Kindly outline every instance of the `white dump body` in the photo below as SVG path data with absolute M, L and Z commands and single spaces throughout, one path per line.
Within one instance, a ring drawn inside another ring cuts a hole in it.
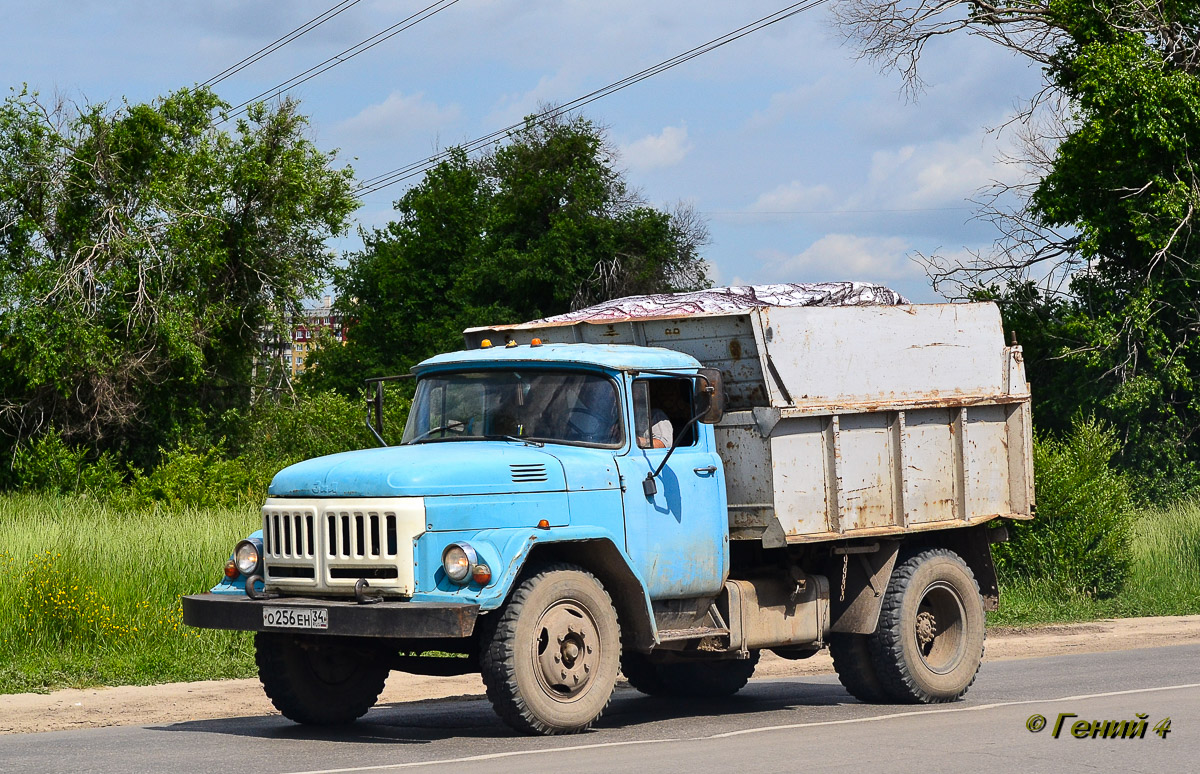
M 726 416 L 715 428 L 718 450 L 725 464 L 732 538 L 761 539 L 771 545 L 964 526 L 1000 517 L 1030 518 L 1033 505 L 1032 449 L 1029 393 L 1019 346 L 1005 346 L 999 311 L 993 303 L 874 306 L 764 307 L 685 315 L 601 320 L 555 320 L 468 330 L 467 345 L 475 348 L 483 338 L 527 344 L 534 336 L 547 341 L 658 346 L 684 352 L 723 372 L 727 397 Z

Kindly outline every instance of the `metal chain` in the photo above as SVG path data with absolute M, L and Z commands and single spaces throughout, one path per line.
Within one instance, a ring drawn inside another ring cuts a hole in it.
M 847 582 L 848 566 L 848 554 L 843 554 L 843 566 L 839 601 L 844 602 Z

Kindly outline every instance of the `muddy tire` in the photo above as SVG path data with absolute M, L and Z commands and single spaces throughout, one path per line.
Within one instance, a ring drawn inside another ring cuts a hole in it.
M 368 652 L 342 644 L 291 635 L 261 632 L 256 634 L 254 640 L 259 677 L 265 692 L 276 708 L 286 717 L 300 724 L 328 726 L 349 724 L 364 714 L 375 704 L 390 670 Z
M 547 566 L 521 582 L 505 606 L 482 623 L 481 670 L 488 697 L 498 715 L 511 727 L 524 733 L 547 735 L 577 733 L 588 729 L 606 710 L 616 683 L 620 663 L 621 641 L 617 617 L 608 593 L 594 576 L 575 565 L 559 564 Z
M 751 650 L 749 658 L 709 661 L 665 663 L 658 666 L 658 673 L 666 695 L 690 698 L 719 698 L 733 695 L 742 689 L 751 677 L 758 662 L 760 654 L 758 650 Z
M 658 665 L 650 661 L 646 655 L 639 652 L 626 651 L 622 654 L 621 665 L 621 671 L 631 687 L 644 694 L 655 696 L 667 695 L 668 691 L 659 673 Z
M 850 633 L 830 633 L 829 638 L 829 649 L 839 681 L 853 697 L 864 703 L 885 703 L 891 698 L 877 676 L 875 665 L 868 644 L 869 635 Z
M 930 549 L 910 557 L 894 570 L 885 593 L 877 630 L 867 640 L 879 682 L 891 700 L 902 703 L 937 703 L 953 701 L 962 697 L 973 683 L 982 660 L 985 634 L 985 616 L 978 586 L 970 569 L 956 553 L 945 549 Z

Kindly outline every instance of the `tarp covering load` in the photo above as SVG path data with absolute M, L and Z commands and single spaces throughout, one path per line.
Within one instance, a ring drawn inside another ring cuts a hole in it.
M 901 296 L 881 286 L 860 283 L 820 283 L 738 287 L 692 293 L 629 298 L 530 323 L 470 329 L 463 334 L 468 348 L 478 348 L 485 337 L 495 344 L 529 345 L 533 338 L 556 343 L 623 344 L 664 347 L 688 354 L 703 364 L 723 371 L 728 409 L 771 408 L 821 412 L 832 406 L 862 405 L 881 402 L 936 403 L 947 400 L 992 400 L 995 396 L 1025 391 L 1025 384 L 1011 384 L 1004 354 L 1000 317 L 994 304 L 907 304 Z
M 821 283 L 783 283 L 727 287 L 680 293 L 631 296 L 602 303 L 576 311 L 537 320 L 527 325 L 610 321 L 717 314 L 764 307 L 849 306 L 898 305 L 910 303 L 897 292 L 876 284 L 857 282 L 825 282 Z

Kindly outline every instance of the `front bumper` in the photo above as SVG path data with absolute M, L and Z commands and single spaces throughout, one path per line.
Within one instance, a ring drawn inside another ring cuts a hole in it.
M 351 601 L 293 597 L 258 600 L 233 595 L 209 593 L 182 597 L 184 623 L 194 627 L 232 630 L 281 632 L 327 636 L 346 636 L 406 639 L 417 638 L 464 638 L 472 635 L 480 607 L 474 604 L 385 601 L 366 605 Z M 328 611 L 328 628 L 319 630 L 269 627 L 264 624 L 263 607 L 286 607 L 323 608 Z

